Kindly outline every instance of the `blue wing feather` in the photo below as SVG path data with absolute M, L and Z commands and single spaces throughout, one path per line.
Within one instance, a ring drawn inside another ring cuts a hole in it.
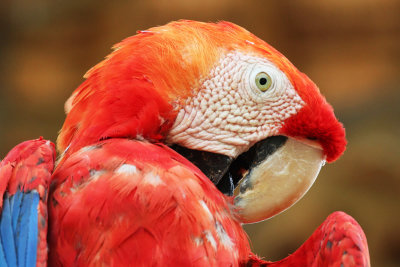
M 0 234 L 4 253 L 6 261 L 8 266 L 17 266 L 16 253 L 15 249 L 14 234 L 12 227 L 12 219 L 10 205 L 10 196 L 5 193 L 3 201 L 3 208 L 1 217 L 0 222 Z
M 11 213 L 12 218 L 16 218 L 18 217 L 20 212 L 22 199 L 24 194 L 22 192 L 18 191 L 13 195 L 11 197 Z M 14 234 L 17 230 L 17 224 L 18 220 L 14 219 L 13 220 L 13 228 Z
M 3 245 L 1 241 L 0 243 L 0 266 L 8 267 L 6 266 L 8 266 L 4 253 Z
M 28 238 L 26 256 L 26 265 L 21 265 L 24 266 L 28 266 L 32 263 L 36 264 L 38 237 L 38 210 L 39 200 L 40 198 L 38 193 L 36 192 L 32 192 L 29 194 L 32 194 L 31 201 L 31 205 L 28 207 L 31 209 L 30 214 L 29 222 L 27 226 L 29 235 Z
M 18 220 L 17 229 L 17 230 L 14 236 L 17 247 L 17 257 L 19 266 L 24 266 L 25 260 L 25 256 L 28 239 L 28 232 L 29 228 L 28 226 L 30 217 L 31 217 L 29 206 L 31 205 L 31 195 L 30 193 L 28 194 L 24 194 L 20 211 L 19 216 L 15 218 L 12 219 L 17 220 Z
M 35 266 L 36 264 L 38 237 L 38 216 L 39 194 L 35 191 L 24 193 L 18 190 L 15 195 L 11 196 L 7 194 L 4 195 L 3 204 L 3 208 L 0 220 L 0 235 L 1 241 L 0 266 Z

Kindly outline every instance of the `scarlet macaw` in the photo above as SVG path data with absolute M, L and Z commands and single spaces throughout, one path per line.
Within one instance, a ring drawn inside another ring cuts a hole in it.
M 346 145 L 344 129 L 335 117 L 333 110 L 310 79 L 298 70 L 282 55 L 266 43 L 239 26 L 228 22 L 208 23 L 181 20 L 140 32 L 116 45 L 113 52 L 104 60 L 86 73 L 86 79 L 75 91 L 65 105 L 67 116 L 57 141 L 57 147 L 60 154 L 55 170 L 52 174 L 55 153 L 52 143 L 41 139 L 25 142 L 13 149 L 0 165 L 0 191 L 3 195 L 1 229 L 0 266 L 50 265 L 55 266 L 364 266 L 369 266 L 368 246 L 362 228 L 349 216 L 341 212 L 333 213 L 295 253 L 276 263 L 263 261 L 251 252 L 247 236 L 240 225 L 270 218 L 294 204 L 311 186 L 325 160 L 330 163 L 342 155 Z M 235 187 L 241 187 L 236 196 L 232 196 Z M 49 227 L 46 246 L 47 222 Z

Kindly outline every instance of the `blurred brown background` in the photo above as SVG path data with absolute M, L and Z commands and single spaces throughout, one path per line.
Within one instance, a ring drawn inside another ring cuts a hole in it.
M 82 74 L 109 53 L 113 44 L 139 30 L 182 18 L 206 21 L 228 20 L 243 26 L 271 44 L 283 53 L 300 69 L 312 78 L 335 108 L 337 116 L 345 124 L 349 143 L 346 153 L 338 162 L 324 167 L 316 183 L 305 197 L 295 206 L 281 215 L 265 222 L 245 227 L 250 235 L 255 252 L 271 260 L 277 260 L 294 251 L 330 213 L 336 210 L 342 210 L 354 216 L 363 227 L 369 241 L 372 266 L 400 266 L 400 94 L 399 90 L 400 50 L 400 1 L 390 0 L 334 0 L 318 1 L 304 0 L 292 1 L 272 0 L 260 1 L 214 0 L 104 1 L 87 0 L 75 1 L 37 0 L 3 0 L 0 7 L 1 32 L 0 53 L 0 157 L 4 157 L 7 151 L 21 141 L 43 136 L 54 141 L 64 119 L 63 104 L 72 91 L 83 81 Z

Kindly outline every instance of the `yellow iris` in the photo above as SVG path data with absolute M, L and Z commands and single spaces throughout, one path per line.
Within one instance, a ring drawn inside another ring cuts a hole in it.
M 271 87 L 272 83 L 271 77 L 266 73 L 265 72 L 261 72 L 256 75 L 255 80 L 256 85 L 260 91 L 264 92 L 268 90 Z

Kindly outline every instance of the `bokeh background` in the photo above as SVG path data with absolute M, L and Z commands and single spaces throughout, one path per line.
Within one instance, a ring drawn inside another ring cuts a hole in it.
M 328 0 L 322 1 L 300 0 L 295 1 L 273 0 L 258 1 L 218 0 L 185 0 L 109 1 L 89 0 L 71 1 L 49 0 L 2 0 L 0 8 L 0 158 L 4 157 L 7 151 L 21 141 L 43 136 L 54 141 L 64 119 L 63 104 L 72 91 L 83 81 L 82 74 L 109 53 L 113 44 L 137 31 L 182 18 L 206 21 L 228 20 L 243 26 L 268 42 L 283 53 L 301 70 L 309 75 L 319 86 L 323 93 L 334 107 L 337 115 L 346 127 L 349 144 L 344 156 L 334 164 L 326 165 L 309 193 L 296 205 L 282 214 L 262 223 L 246 226 L 255 252 L 271 260 L 279 260 L 294 251 L 330 213 L 336 210 L 342 210 L 354 216 L 365 230 L 369 242 L 372 266 L 400 266 L 400 90 L 400 0 Z

